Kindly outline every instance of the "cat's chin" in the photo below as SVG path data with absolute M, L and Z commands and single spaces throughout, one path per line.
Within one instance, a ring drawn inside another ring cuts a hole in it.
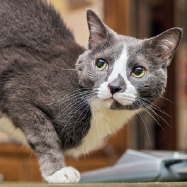
M 134 110 L 134 108 L 130 105 L 123 105 L 118 102 L 118 101 L 113 98 L 108 98 L 110 99 L 105 99 L 104 102 L 106 107 L 112 110 Z
M 114 100 L 113 98 L 107 98 L 109 99 L 105 99 L 104 102 L 104 103 L 107 108 L 111 108 L 112 104 L 113 106 Z
M 111 110 L 134 110 L 134 108 L 130 105 L 124 105 L 120 104 L 117 100 L 113 99 L 113 101 L 110 107 Z

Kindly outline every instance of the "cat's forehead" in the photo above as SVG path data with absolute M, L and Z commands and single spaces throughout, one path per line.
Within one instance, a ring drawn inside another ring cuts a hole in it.
M 135 55 L 133 54 L 141 48 L 141 44 L 142 40 L 140 40 L 136 39 L 136 38 L 119 35 L 118 35 L 108 40 L 110 41 L 103 42 L 103 45 L 99 46 L 94 50 L 91 52 L 93 52 L 92 54 L 97 56 L 100 57 L 106 58 L 112 61 L 114 61 L 120 57 L 124 52 L 124 48 L 126 49 L 125 52 L 126 54 L 127 52 L 129 57 Z
M 131 37 L 123 36 L 119 35 L 117 39 L 117 41 L 112 47 L 112 51 L 109 53 L 108 54 L 113 56 L 114 61 L 118 61 L 120 59 L 125 59 L 124 64 L 125 62 L 126 66 L 133 66 L 140 65 L 140 61 L 142 65 L 146 64 L 149 65 L 149 64 L 151 61 L 150 57 L 148 57 L 152 55 L 146 55 L 146 49 L 144 45 L 144 40 L 138 39 Z M 116 64 L 117 66 L 117 63 Z
M 122 52 L 125 46 L 126 50 L 127 51 L 128 51 L 129 56 L 134 55 L 134 53 L 137 53 L 142 47 L 142 42 L 143 40 L 138 39 L 131 37 L 123 36 L 119 35 L 119 37 L 117 39 L 120 44 L 121 42 L 121 46 L 120 47 L 122 48 L 121 51 Z

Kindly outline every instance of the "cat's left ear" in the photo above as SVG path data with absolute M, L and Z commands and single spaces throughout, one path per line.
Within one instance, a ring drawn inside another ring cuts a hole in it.
M 89 39 L 89 47 L 88 45 L 89 49 L 90 49 L 96 46 L 101 45 L 106 41 L 107 41 L 107 39 L 109 35 L 109 31 L 110 29 L 106 26 L 104 24 L 94 11 L 93 11 L 90 9 L 88 9 L 87 12 L 87 20 L 90 34 Z
M 169 65 L 171 60 L 179 45 L 182 37 L 182 29 L 180 28 L 173 28 L 164 32 L 157 36 L 152 38 L 145 42 L 149 45 L 147 47 L 151 50 L 150 52 L 150 56 L 151 54 L 153 58 L 154 57 L 162 64 L 166 66 L 168 66 Z

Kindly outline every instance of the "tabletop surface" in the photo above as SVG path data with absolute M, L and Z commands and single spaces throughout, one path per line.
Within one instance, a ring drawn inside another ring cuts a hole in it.
M 185 186 L 187 187 L 187 182 L 154 182 L 148 183 L 150 182 L 142 183 L 87 183 L 69 184 L 53 184 L 35 183 L 13 183 L 5 182 L 1 184 L 0 183 L 0 187 L 29 187 L 27 186 L 34 187 L 52 187 L 67 186 L 72 187 L 70 186 L 81 187 L 87 187 L 85 186 L 92 187 L 123 187 L 121 186 L 128 187 L 153 187 L 157 186 L 162 187 L 172 186 L 174 187 Z

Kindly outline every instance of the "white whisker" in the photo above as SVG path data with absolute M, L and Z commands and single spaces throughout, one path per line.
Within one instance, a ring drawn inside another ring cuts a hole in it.
M 151 141 L 147 127 L 144 119 L 141 113 L 141 111 L 140 113 L 134 105 L 131 106 L 136 110 L 137 110 L 138 114 L 143 122 L 147 135 L 150 143 L 151 148 L 152 148 L 152 144 Z
M 80 89 L 78 89 L 73 91 L 66 95 L 62 98 L 61 98 L 56 101 L 52 103 L 46 104 L 49 105 L 50 105 L 58 103 L 61 101 L 63 101 L 63 100 L 71 98 L 83 93 L 88 93 L 93 91 L 89 88 L 83 88 L 85 89 L 82 88 Z
M 75 105 L 80 103 L 84 101 L 81 100 L 85 99 L 83 100 L 88 99 L 89 99 L 90 96 L 92 96 L 92 94 L 88 94 L 85 96 L 86 95 L 81 95 L 81 97 L 79 97 L 74 100 L 69 104 L 68 103 L 68 107 L 67 105 L 64 110 L 63 110 L 56 116 L 55 120 L 59 119 L 62 115 L 66 113 L 72 106 L 76 106 Z
M 140 100 L 138 100 L 138 102 L 144 111 L 146 111 L 157 123 L 161 128 L 165 131 L 165 130 L 155 117 L 143 106 L 142 105 Z

